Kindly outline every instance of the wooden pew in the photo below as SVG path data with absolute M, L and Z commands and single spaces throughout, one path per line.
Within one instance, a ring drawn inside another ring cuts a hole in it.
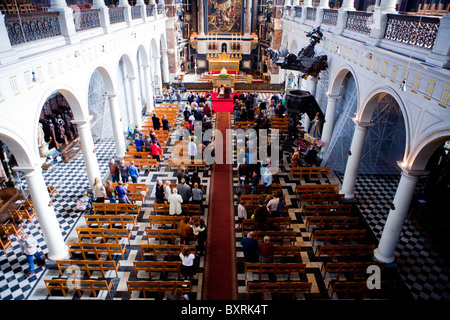
M 273 194 L 274 193 L 281 194 L 282 192 L 282 185 L 280 184 L 273 184 L 268 188 L 268 192 L 267 194 Z M 265 192 L 264 191 L 264 185 L 262 184 L 258 184 L 257 187 L 256 192 L 259 194 L 266 194 Z M 250 194 L 252 190 L 252 185 L 248 184 L 250 185 L 245 185 L 246 193 L 246 194 Z
M 146 228 L 146 230 L 147 240 L 150 245 L 150 239 L 154 239 L 158 241 L 161 245 L 163 240 L 171 241 L 172 244 L 175 244 L 175 240 L 180 238 L 180 236 L 177 229 L 156 229 Z
M 74 268 L 74 267 L 87 273 L 90 278 L 93 272 L 99 271 L 102 273 L 102 277 L 105 277 L 105 271 L 115 271 L 117 278 L 118 276 L 118 271 L 120 268 L 120 262 L 116 262 L 113 260 L 57 260 L 56 263 L 62 277 L 65 269 Z
M 302 176 L 306 176 L 307 180 L 311 180 L 312 175 L 313 176 L 317 176 L 318 180 L 322 175 L 328 179 L 329 178 L 330 168 L 328 167 L 292 167 L 290 171 L 290 177 L 293 179 L 294 175 L 298 175 L 300 179 Z
M 351 242 L 364 239 L 366 233 L 366 229 L 352 229 L 350 230 L 315 230 L 312 234 L 312 245 L 314 245 L 315 241 L 323 241 L 324 245 L 326 245 L 328 241 L 332 240 L 337 241 L 347 241 Z
M 237 129 L 240 125 L 241 127 L 241 129 L 245 131 L 246 130 L 248 125 L 250 125 L 251 129 L 252 127 L 253 129 L 254 121 L 235 121 L 234 124 L 234 128 Z
M 265 293 L 276 293 L 279 299 L 281 293 L 292 293 L 292 297 L 295 301 L 297 293 L 310 294 L 312 285 L 312 282 L 247 282 L 247 301 L 249 298 L 249 294 L 256 293 L 261 293 L 261 298 L 264 300 Z
M 103 228 L 76 228 L 77 233 L 81 242 L 83 238 L 88 238 L 91 242 L 95 242 L 95 238 L 102 238 L 103 241 L 107 241 L 110 239 L 114 239 L 116 243 L 120 243 L 120 239 L 127 238 L 128 240 L 128 244 L 131 244 L 131 231 L 127 229 Z
M 273 256 L 280 256 L 284 258 L 288 257 L 289 256 L 296 257 L 300 262 L 301 252 L 301 246 L 297 245 L 274 245 L 273 248 Z
M 153 228 L 154 225 L 160 225 L 162 229 L 163 225 L 172 225 L 176 227 L 180 221 L 184 220 L 185 216 L 181 216 L 173 215 L 175 216 L 159 215 L 152 215 L 148 217 L 150 225 L 150 228 Z
M 258 206 L 258 200 L 262 199 L 264 201 L 265 198 L 264 195 L 258 194 L 244 194 L 240 196 L 240 201 L 242 204 L 247 203 L 252 204 L 250 205 Z
M 44 279 L 48 291 L 50 296 L 52 296 L 52 290 L 58 290 L 62 291 L 63 295 L 67 297 L 67 292 L 72 289 L 76 290 L 79 297 L 83 297 L 82 296 L 81 290 L 88 290 L 92 292 L 95 298 L 97 295 L 97 291 L 107 290 L 110 298 L 111 298 L 111 294 L 110 290 L 115 287 L 114 286 L 112 279 L 96 280 L 91 279 L 85 280 L 78 280 L 74 281 L 69 278 L 56 278 L 52 279 Z
M 340 276 L 344 273 L 346 274 L 349 273 L 353 275 L 358 274 L 362 274 L 367 275 L 367 270 L 369 266 L 376 265 L 382 270 L 385 264 L 372 261 L 368 262 L 330 262 L 322 264 L 321 271 L 325 273 L 322 274 L 325 279 L 327 273 L 331 273 L 336 274 L 335 280 L 339 280 Z
M 203 168 L 203 170 L 206 170 L 206 162 L 203 160 L 196 159 L 192 160 L 190 158 L 186 159 L 181 159 L 177 161 L 172 160 L 174 159 L 169 159 L 168 162 L 169 171 L 173 168 L 171 167 L 176 167 L 178 172 L 180 171 L 181 167 L 185 166 L 188 171 L 190 167 L 191 168 L 194 168 L 197 172 L 199 168 Z
M 191 217 L 196 216 L 194 215 L 200 216 L 202 213 L 201 205 L 197 204 L 183 204 L 181 205 L 183 212 L 184 212 Z M 165 203 L 161 204 L 154 203 L 153 206 L 154 215 L 169 215 L 169 211 L 170 205 Z
M 139 278 L 138 274 L 140 270 L 148 273 L 148 278 L 151 279 L 154 272 L 162 273 L 164 279 L 167 277 L 168 273 L 173 272 L 177 273 L 179 279 L 181 278 L 180 269 L 182 261 L 133 261 L 134 269 L 137 278 Z
M 146 292 L 158 293 L 159 298 L 163 298 L 165 292 L 170 292 L 171 295 L 176 288 L 181 288 L 185 292 L 191 292 L 192 288 L 192 285 L 190 281 L 128 281 L 126 282 L 128 290 L 129 296 L 132 299 L 132 293 L 135 292 L 143 293 L 144 298 L 148 297 L 147 296 Z
M 146 168 L 150 171 L 154 166 L 155 170 L 159 171 L 159 162 L 155 159 L 145 158 L 141 159 L 137 158 L 124 158 L 124 164 L 129 166 L 131 163 L 131 161 L 134 161 L 135 165 L 136 166 L 140 169 L 138 170 L 141 171 L 143 167 L 148 167 Z
M 300 195 L 305 194 L 320 194 L 318 193 L 325 194 L 337 194 L 339 191 L 339 185 L 337 184 L 308 184 L 304 185 L 297 185 L 296 190 L 295 189 L 297 199 Z
M 304 193 L 306 194 L 301 194 L 298 199 L 299 204 L 300 208 L 303 202 L 306 202 L 306 204 L 343 204 L 344 202 L 344 194 L 308 194 Z
M 268 221 L 268 224 L 277 228 L 285 227 L 286 229 L 290 229 L 292 224 L 292 218 L 290 217 L 278 217 L 274 218 L 268 218 L 267 223 Z M 254 220 L 252 219 L 244 219 L 242 222 L 242 230 L 253 230 L 254 228 Z
M 352 204 L 348 205 L 304 205 L 302 209 L 303 216 L 304 220 L 307 216 L 317 216 L 321 217 L 336 216 L 348 216 L 351 214 Z
M 108 259 L 112 259 L 112 254 L 120 254 L 122 257 L 122 259 L 125 259 L 125 254 L 127 251 L 126 246 L 119 243 L 100 243 L 94 242 L 90 243 L 82 242 L 67 242 L 66 244 L 68 247 L 70 256 L 73 257 L 73 255 L 78 253 L 82 255 L 83 259 L 87 259 L 86 254 L 95 254 L 96 259 L 100 259 L 99 253 L 100 254 L 106 253 L 108 255 Z
M 143 261 L 145 254 L 153 255 L 154 260 L 158 260 L 158 256 L 162 255 L 167 258 L 164 260 L 169 260 L 173 257 L 178 257 L 182 249 L 187 245 L 164 244 L 140 244 L 141 257 Z M 188 245 L 188 246 L 193 254 L 196 255 L 196 244 L 192 245 Z
M 255 239 L 259 241 L 263 241 L 263 237 L 266 235 L 270 236 L 272 242 L 279 242 L 283 245 L 284 241 L 288 241 L 292 243 L 293 245 L 296 241 L 296 231 L 252 231 L 254 234 Z M 246 237 L 247 233 L 251 231 L 243 231 L 243 237 Z
M 306 219 L 306 228 L 308 232 L 313 226 L 319 228 L 326 228 L 324 227 L 330 228 L 339 227 L 343 228 L 346 227 L 356 227 L 359 221 L 359 217 L 350 217 L 346 216 L 342 217 L 341 216 L 333 217 L 324 217 L 320 216 L 318 217 L 313 216 Z
M 137 204 L 115 203 L 92 203 L 94 214 L 134 214 L 138 216 L 141 212 L 141 206 Z
M 369 289 L 367 285 L 366 281 L 330 281 L 326 290 L 330 290 L 330 298 L 332 299 L 335 292 L 337 296 L 337 294 L 342 293 L 344 299 L 348 299 L 350 294 L 355 294 L 361 297 L 365 294 L 374 294 L 378 300 L 380 298 L 379 296 L 387 292 L 392 292 L 397 286 L 397 281 L 380 281 L 380 289 Z
M 287 274 L 289 281 L 292 273 L 299 274 L 304 276 L 306 272 L 306 264 L 296 263 L 260 263 L 262 262 L 254 263 L 246 262 L 245 267 L 245 280 L 247 280 L 247 272 L 257 273 L 260 281 L 263 273 L 269 273 L 274 274 L 275 278 L 279 274 Z
M 372 256 L 374 252 L 375 245 L 367 245 L 361 244 L 363 245 L 321 245 L 316 247 L 315 255 L 317 255 L 319 261 L 321 256 L 326 255 L 332 260 L 334 256 L 355 256 L 359 257 L 364 256 L 368 256 L 366 255 Z
M 127 226 L 131 225 L 136 228 L 137 218 L 133 215 L 119 214 L 117 215 L 84 215 L 86 223 L 86 225 L 90 228 L 96 227 L 101 228 L 105 227 L 112 228 L 116 227 L 118 224 L 122 228 L 127 228 Z

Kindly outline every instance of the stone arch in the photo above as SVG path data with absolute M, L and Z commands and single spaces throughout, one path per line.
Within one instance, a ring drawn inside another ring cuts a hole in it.
M 354 70 L 351 66 L 346 64 L 347 65 L 344 65 L 335 72 L 331 73 L 330 71 L 329 82 L 329 86 L 328 93 L 331 95 L 335 96 L 339 96 L 341 92 L 340 91 L 345 78 L 349 72 L 351 74 L 356 84 L 357 94 L 358 108 L 359 110 L 360 100 L 361 102 L 360 95 L 360 88 L 358 78 L 355 71 Z
M 409 119 L 405 104 L 401 98 L 396 91 L 389 87 L 384 86 L 376 88 L 367 94 L 367 98 L 362 101 L 358 107 L 357 120 L 364 122 L 369 122 L 372 120 L 372 116 L 375 109 L 379 100 L 388 95 L 392 97 L 396 102 L 401 112 L 403 117 L 406 134 L 405 149 L 404 158 L 409 154 L 410 148 L 410 130 Z
M 0 139 L 8 148 L 14 156 L 16 160 L 19 167 L 31 167 L 36 165 L 39 157 L 35 157 L 40 153 L 30 154 L 31 146 L 28 146 L 25 140 L 23 140 L 21 136 L 17 134 L 17 130 L 9 129 L 11 128 L 2 127 L 0 130 Z M 36 147 L 37 149 L 37 142 Z
M 411 152 L 408 158 L 404 160 L 404 166 L 413 170 L 421 171 L 426 169 L 428 161 L 434 152 L 444 143 L 450 139 L 450 128 L 445 128 L 447 129 L 438 130 L 434 132 L 429 136 L 421 141 Z

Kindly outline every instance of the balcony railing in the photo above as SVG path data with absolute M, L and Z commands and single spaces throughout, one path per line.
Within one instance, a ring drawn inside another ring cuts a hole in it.
M 59 12 L 37 12 L 35 13 L 24 13 L 20 14 L 20 20 L 18 14 L 7 14 L 5 17 L 5 24 L 11 45 L 16 45 L 27 42 L 49 38 L 61 35 L 61 30 L 59 20 Z
M 157 14 L 163 14 L 164 6 L 163 4 L 158 4 L 157 7 Z
M 123 22 L 125 21 L 124 8 L 122 7 L 110 7 L 109 10 L 109 14 L 110 24 L 113 24 Z
M 323 11 L 323 15 L 322 24 L 328 25 L 335 26 L 337 25 L 338 17 L 338 10 L 330 9 L 324 9 Z
M 297 6 L 296 8 L 295 6 L 295 13 L 294 17 L 301 17 L 302 15 L 302 7 Z
M 155 6 L 154 4 L 150 4 L 152 5 L 147 5 L 146 8 L 146 15 L 147 17 L 152 16 L 153 16 L 154 12 Z
M 391 40 L 420 47 L 432 49 L 436 40 L 437 35 L 439 28 L 440 22 L 439 18 L 411 16 L 392 14 L 388 14 L 388 19 L 384 36 L 385 39 Z
M 86 30 L 100 27 L 100 25 L 99 10 L 75 10 L 73 14 L 74 18 L 75 30 L 78 31 L 82 31 Z
M 353 11 L 349 11 L 347 16 L 346 29 L 365 34 L 370 34 L 372 23 L 373 25 L 373 17 L 372 13 Z
M 137 19 L 141 18 L 141 14 L 140 7 L 137 7 L 133 6 L 132 5 L 131 10 L 132 19 Z
M 306 14 L 306 20 L 311 20 L 315 21 L 316 19 L 316 15 L 317 9 L 314 7 L 307 7 Z

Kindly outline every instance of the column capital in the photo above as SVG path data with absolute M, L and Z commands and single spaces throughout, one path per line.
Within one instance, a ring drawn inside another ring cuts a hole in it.
M 87 119 L 83 119 L 77 120 L 77 119 L 70 121 L 74 124 L 78 126 L 78 128 L 79 128 L 90 123 L 93 118 L 92 114 L 91 116 L 90 114 Z
M 352 118 L 352 121 L 355 123 L 356 127 L 365 128 L 366 128 L 370 127 L 374 125 L 374 122 L 372 120 L 369 122 L 367 122 L 361 121 L 355 118 Z
M 429 174 L 429 171 L 425 170 L 413 170 L 409 168 L 406 167 L 403 161 L 397 161 L 397 164 L 398 166 L 401 170 L 401 175 L 405 177 L 406 178 L 413 179 L 417 179 L 421 176 L 425 176 Z
M 329 93 L 325 94 L 327 95 L 328 99 L 334 99 L 336 100 L 342 97 L 341 95 L 337 95 Z
M 40 165 L 39 163 L 28 167 L 24 167 L 16 166 L 11 169 L 14 171 L 18 171 L 22 172 L 25 176 L 33 176 L 39 172 L 42 172 L 42 165 L 45 161 L 45 159 L 42 159 Z

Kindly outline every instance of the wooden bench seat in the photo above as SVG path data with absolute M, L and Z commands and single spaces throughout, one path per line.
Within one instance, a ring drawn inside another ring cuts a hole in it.
M 344 273 L 346 274 L 348 273 L 353 275 L 362 274 L 367 275 L 367 270 L 369 266 L 376 265 L 382 270 L 384 267 L 384 263 L 380 263 L 372 261 L 368 262 L 330 262 L 322 264 L 321 270 L 323 274 L 324 279 L 328 273 L 336 274 L 335 280 L 339 280 L 340 276 Z
M 197 204 L 182 204 L 181 206 L 184 213 L 185 213 L 191 217 L 195 216 L 199 216 L 203 214 L 202 213 L 201 205 Z M 166 203 L 160 204 L 154 203 L 153 206 L 154 215 L 164 215 L 168 216 L 169 215 L 169 211 L 170 205 Z
M 268 194 L 272 194 L 274 193 L 281 194 L 282 192 L 282 185 L 280 184 L 272 184 L 268 189 Z M 259 194 L 265 194 L 264 184 L 258 184 L 257 187 L 256 192 Z M 246 193 L 246 194 L 250 194 L 252 190 L 252 185 L 248 184 L 250 185 L 245 185 Z
M 154 260 L 158 260 L 158 256 L 164 256 L 167 258 L 164 260 L 169 260 L 173 257 L 179 257 L 179 255 L 182 250 L 186 245 L 164 244 L 140 244 L 141 257 L 143 261 L 146 254 L 153 255 Z M 196 244 L 192 245 L 188 245 L 192 254 L 196 255 Z
M 287 229 L 290 229 L 292 225 L 292 218 L 290 217 L 278 217 L 274 218 L 268 218 L 267 222 L 268 224 L 269 225 L 279 229 L 283 227 Z M 254 220 L 252 219 L 244 219 L 242 222 L 242 230 L 254 230 Z
M 169 171 L 173 168 L 171 167 L 176 167 L 178 172 L 180 171 L 181 167 L 186 167 L 187 171 L 190 168 L 194 168 L 197 172 L 199 168 L 203 168 L 203 170 L 206 170 L 206 162 L 203 160 L 199 160 L 197 159 L 191 160 L 190 157 L 185 159 L 180 159 L 176 161 L 172 160 L 174 159 L 169 159 L 168 162 Z
M 300 207 L 303 202 L 304 202 L 309 205 L 312 204 L 343 204 L 345 195 L 343 194 L 314 194 L 304 193 L 299 196 L 298 200 Z
M 295 301 L 297 293 L 311 294 L 312 282 L 292 282 L 247 282 L 247 301 L 249 298 L 249 294 L 260 293 L 263 300 L 266 293 L 276 293 L 278 298 L 280 298 L 280 294 L 285 294 L 287 293 L 292 294 L 292 297 Z
M 305 185 L 297 185 L 296 189 L 295 190 L 297 199 L 299 197 L 301 196 L 299 195 L 306 194 L 338 194 L 339 192 L 339 185 L 337 184 L 307 184 Z
M 58 290 L 62 292 L 64 296 L 67 296 L 67 292 L 72 289 L 76 291 L 79 297 L 82 297 L 82 290 L 88 290 L 92 292 L 95 298 L 97 295 L 97 291 L 107 290 L 110 298 L 111 298 L 111 290 L 114 286 L 112 279 L 95 280 L 91 279 L 85 280 L 81 280 L 77 279 L 75 280 L 68 278 L 55 278 L 51 279 L 44 279 L 46 286 L 50 296 L 52 296 L 52 290 Z
M 158 172 L 159 168 L 159 163 L 156 159 L 144 158 L 143 159 L 137 158 L 124 158 L 124 164 L 129 166 L 131 163 L 131 161 L 134 161 L 135 166 L 139 168 L 139 171 L 141 171 L 143 167 L 146 167 L 150 172 L 151 168 L 155 168 Z
M 328 217 L 318 216 L 314 216 L 306 218 L 306 228 L 308 232 L 312 227 L 321 228 L 331 228 L 338 227 L 342 228 L 347 227 L 356 227 L 359 220 L 358 216 L 354 217 L 350 217 L 346 216 L 343 217 L 339 216 Z
M 105 275 L 105 271 L 115 271 L 117 278 L 118 276 L 118 271 L 120 268 L 120 262 L 116 262 L 113 260 L 57 260 L 56 263 L 61 275 L 64 276 L 64 270 L 74 267 L 87 273 L 90 278 L 92 273 L 97 271 L 101 272 L 103 278 Z
M 298 263 L 264 263 L 258 262 L 256 263 L 246 262 L 245 267 L 245 280 L 247 280 L 247 272 L 257 273 L 260 281 L 262 274 L 267 273 L 272 273 L 275 277 L 279 274 L 287 274 L 289 281 L 292 274 L 297 274 L 305 276 L 306 271 L 306 264 Z
M 304 205 L 302 209 L 303 217 L 305 220 L 306 216 L 319 216 L 323 217 L 334 216 L 348 216 L 351 214 L 352 206 L 351 204 L 347 205 L 342 204 L 338 205 L 326 204 L 328 205 Z
M 250 231 L 254 233 L 254 235 L 255 239 L 259 241 L 263 241 L 264 236 L 266 235 L 270 236 L 272 242 L 280 242 L 282 245 L 285 241 L 289 241 L 293 245 L 296 241 L 297 232 L 292 230 L 284 230 L 282 231 Z M 243 231 L 243 237 L 246 237 L 248 232 L 251 232 L 249 231 Z
M 90 240 L 91 242 L 95 242 L 95 238 L 100 238 L 106 242 L 112 238 L 116 243 L 120 243 L 121 240 L 125 238 L 128 239 L 128 244 L 132 243 L 131 242 L 131 231 L 127 229 L 103 228 L 76 228 L 77 233 L 80 240 L 81 241 L 86 238 Z
M 86 254 L 95 254 L 96 259 L 100 259 L 100 254 L 108 254 L 108 259 L 112 259 L 112 255 L 118 254 L 122 256 L 122 259 L 125 259 L 125 253 L 128 253 L 125 245 L 118 243 L 100 243 L 94 242 L 90 243 L 82 242 L 67 242 L 66 244 L 68 247 L 70 256 L 73 257 L 74 254 L 82 254 L 83 259 L 87 259 Z
M 133 261 L 134 269 L 137 278 L 140 271 L 148 272 L 148 278 L 151 279 L 154 272 L 162 273 L 164 280 L 167 276 L 169 272 L 176 272 L 179 280 L 181 278 L 180 269 L 182 261 Z
M 314 245 L 315 241 L 322 241 L 326 245 L 328 241 L 332 240 L 335 241 L 347 241 L 351 242 L 360 240 L 364 239 L 366 233 L 366 229 L 352 229 L 350 230 L 315 230 L 312 234 L 312 245 Z
M 192 288 L 192 285 L 190 281 L 128 281 L 126 282 L 128 290 L 129 296 L 131 299 L 133 292 L 138 292 L 143 294 L 144 298 L 147 298 L 147 292 L 158 293 L 159 298 L 163 298 L 166 291 L 171 295 L 176 288 L 181 288 L 183 292 L 191 292 Z
M 292 257 L 296 257 L 300 262 L 301 254 L 301 246 L 297 245 L 274 245 L 273 248 L 273 256 L 280 256 L 284 258 L 292 256 Z
M 137 204 L 115 203 L 94 203 L 96 202 L 92 203 L 94 214 L 131 214 L 136 215 L 138 216 L 141 212 L 141 206 Z
M 175 239 L 180 239 L 180 236 L 177 229 L 156 229 L 146 228 L 146 234 L 148 243 L 150 244 L 150 240 L 153 239 L 157 240 L 161 245 L 163 241 L 168 241 L 175 245 Z
M 173 215 L 175 216 L 167 215 L 152 215 L 148 217 L 148 219 L 150 224 L 150 228 L 153 228 L 154 225 L 158 225 L 162 227 L 161 228 L 165 225 L 170 225 L 177 226 L 179 222 L 185 219 L 185 216 L 181 216 Z
M 331 167 L 292 167 L 290 171 L 290 177 L 293 178 L 294 176 L 305 177 L 305 180 L 311 180 L 311 176 L 315 176 L 319 179 L 322 175 L 323 176 L 327 179 L 329 178 L 330 168 Z
M 323 245 L 317 246 L 315 251 L 315 255 L 317 255 L 319 260 L 321 256 L 326 255 L 331 259 L 335 256 L 357 256 L 355 257 L 368 256 L 366 255 L 372 256 L 374 252 L 375 245 L 370 245 L 362 244 L 360 245 Z
M 397 281 L 380 281 L 380 289 L 369 289 L 367 285 L 366 281 L 330 281 L 326 290 L 330 290 L 330 298 L 333 298 L 334 294 L 338 295 L 339 293 L 343 294 L 343 299 L 348 299 L 350 294 L 355 294 L 361 298 L 365 294 L 370 294 L 374 293 L 379 300 L 379 295 L 380 295 L 389 291 L 393 291 L 397 286 Z
M 101 215 L 84 215 L 86 223 L 86 225 L 90 228 L 96 227 L 101 228 L 107 228 L 105 227 L 112 228 L 117 227 L 118 225 L 122 228 L 127 228 L 127 226 L 131 225 L 136 228 L 137 220 L 136 216 L 132 215 L 122 214 L 109 215 L 105 215 L 99 214 Z
M 240 125 L 241 127 L 241 129 L 245 130 L 249 124 L 251 128 L 253 128 L 254 122 L 255 121 L 235 121 L 234 124 L 234 128 L 237 129 Z

